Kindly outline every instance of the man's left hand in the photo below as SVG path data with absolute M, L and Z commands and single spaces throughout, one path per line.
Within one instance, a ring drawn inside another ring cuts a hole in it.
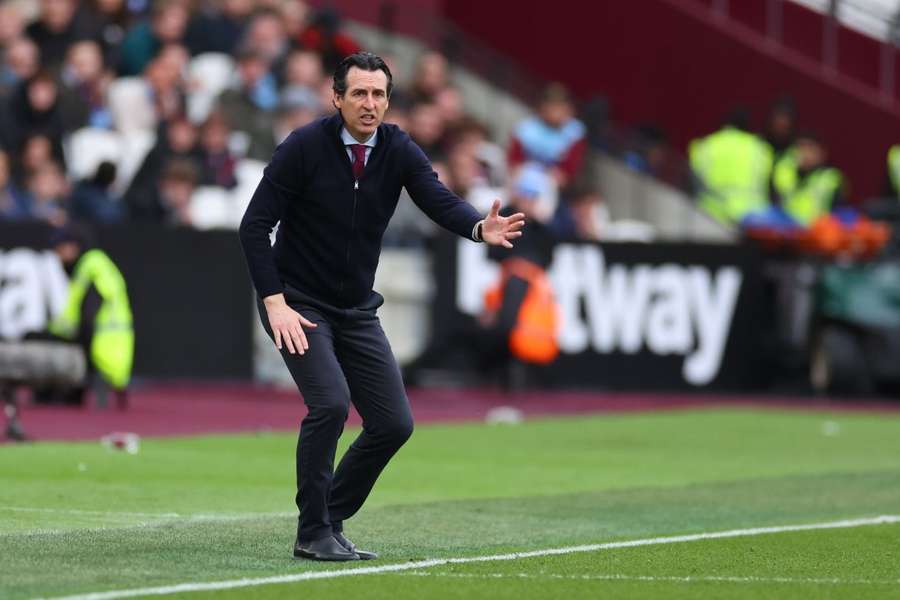
M 500 245 L 506 248 L 514 247 L 510 240 L 520 237 L 523 234 L 521 230 L 525 223 L 525 215 L 522 213 L 517 213 L 507 217 L 500 216 L 499 212 L 501 204 L 499 199 L 496 199 L 493 204 L 488 216 L 484 219 L 482 227 L 482 238 L 484 242 L 493 245 Z

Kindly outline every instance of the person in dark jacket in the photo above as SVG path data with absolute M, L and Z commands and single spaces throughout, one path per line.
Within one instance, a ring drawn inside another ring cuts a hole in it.
M 524 215 L 499 216 L 499 199 L 486 218 L 443 186 L 420 148 L 398 126 L 382 123 L 392 88 L 391 72 L 382 59 L 370 53 L 356 53 L 343 60 L 334 73 L 333 100 L 338 112 L 294 131 L 277 149 L 249 205 L 240 227 L 240 238 L 258 296 L 258 308 L 263 325 L 278 347 L 309 409 L 302 423 L 297 452 L 299 526 L 293 556 L 321 560 L 353 560 L 375 558 L 375 554 L 359 550 L 343 536 L 343 523 L 360 509 L 383 468 L 412 433 L 412 417 L 399 370 L 375 312 L 384 299 L 372 289 L 383 234 L 404 186 L 416 204 L 435 222 L 465 238 L 511 248 L 524 223 Z M 363 418 L 363 430 L 333 472 L 336 448 L 351 401 Z M 274 246 L 270 246 L 269 233 L 280 222 Z

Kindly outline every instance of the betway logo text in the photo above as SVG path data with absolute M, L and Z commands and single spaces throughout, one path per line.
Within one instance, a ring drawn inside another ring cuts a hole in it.
M 45 329 L 51 316 L 61 311 L 67 293 L 68 279 L 56 255 L 49 251 L 40 252 L 23 247 L 10 250 L 0 250 L 0 339 L 18 339 L 30 331 L 39 331 Z
M 562 352 L 573 354 L 591 349 L 602 354 L 617 352 L 635 354 L 644 348 L 657 355 L 681 355 L 685 357 L 682 373 L 685 381 L 693 385 L 702 386 L 714 380 L 720 369 L 743 278 L 741 271 L 734 266 L 724 266 L 712 271 L 708 266 L 696 265 L 662 264 L 607 265 L 601 248 L 594 246 L 559 245 L 556 249 L 550 274 L 561 312 L 561 327 L 558 339 Z M 485 245 L 459 244 L 456 303 L 461 311 L 476 315 L 481 310 L 484 291 L 497 279 L 497 265 L 487 260 Z

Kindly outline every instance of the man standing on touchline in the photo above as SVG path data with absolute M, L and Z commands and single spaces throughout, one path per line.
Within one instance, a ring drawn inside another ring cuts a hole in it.
M 505 247 L 522 234 L 524 215 L 499 216 L 499 199 L 485 218 L 441 184 L 422 150 L 398 126 L 382 123 L 392 90 L 392 76 L 383 59 L 363 51 L 345 58 L 334 73 L 333 102 L 338 112 L 294 131 L 276 150 L 242 220 L 239 234 L 258 299 L 260 319 L 282 355 L 309 411 L 302 421 L 296 454 L 299 522 L 293 556 L 318 560 L 352 560 L 376 558 L 376 554 L 359 550 L 343 534 L 343 523 L 360 509 L 383 468 L 412 433 L 413 420 L 399 370 L 375 312 L 384 299 L 372 290 L 383 234 L 404 186 L 420 209 L 437 223 L 463 237 Z M 363 420 L 363 429 L 334 470 L 335 449 L 352 401 Z M 270 246 L 270 231 L 280 222 L 274 246 Z

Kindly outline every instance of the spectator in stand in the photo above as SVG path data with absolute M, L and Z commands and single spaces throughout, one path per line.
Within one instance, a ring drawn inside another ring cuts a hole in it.
M 794 143 L 796 130 L 796 104 L 791 96 L 782 96 L 773 102 L 767 119 L 765 135 L 766 140 L 772 148 L 776 162 Z
M 769 208 L 769 182 L 772 171 L 773 151 L 767 143 L 749 131 L 749 114 L 745 109 L 737 107 L 727 116 L 720 130 L 703 138 L 692 141 L 689 148 L 690 163 L 697 189 L 699 207 L 722 223 L 738 225 L 749 216 L 766 212 Z
M 404 106 L 395 106 L 393 97 L 392 97 L 390 109 L 389 110 L 385 117 L 385 122 L 397 125 L 401 129 L 408 132 L 410 128 L 410 114 L 408 108 Z
M 412 103 L 429 103 L 436 102 L 438 94 L 449 85 L 448 63 L 446 58 L 438 52 L 427 52 L 420 57 L 415 69 L 415 74 L 409 92 Z
M 443 118 L 446 130 L 451 131 L 455 130 L 462 122 L 466 116 L 464 103 L 462 95 L 459 89 L 453 86 L 448 86 L 435 93 L 434 102 Z
M 797 223 L 804 227 L 809 226 L 818 219 L 844 204 L 844 178 L 840 171 L 827 163 L 827 152 L 816 132 L 803 132 L 797 135 L 795 144 L 785 152 L 775 165 L 772 179 L 777 201 L 783 210 Z
M 33 77 L 38 71 L 40 67 L 40 52 L 36 44 L 26 37 L 21 37 L 11 41 L 4 49 L 4 61 L 0 68 L 0 101 L 8 97 L 11 93 L 20 83 Z
M 263 58 L 268 66 L 272 80 L 271 86 L 276 94 L 278 81 L 274 74 L 283 73 L 291 45 L 279 13 L 273 10 L 261 10 L 254 14 L 242 41 L 241 48 L 256 52 Z M 271 106 L 274 107 L 276 101 L 272 101 Z
M 179 226 L 192 226 L 192 219 L 190 213 L 190 203 L 199 178 L 199 173 L 193 162 L 174 159 L 164 167 L 158 190 L 155 190 L 158 195 L 158 204 L 164 209 L 162 222 L 170 225 Z
M 114 66 L 121 63 L 121 47 L 127 32 L 132 27 L 135 15 L 129 8 L 129 3 L 125 0 L 93 0 L 90 3 L 94 17 L 97 23 L 98 33 L 98 41 L 103 52 L 105 64 Z
M 85 39 L 96 39 L 98 35 L 98 25 L 85 10 L 79 10 L 79 3 L 75 0 L 41 0 L 39 18 L 26 28 L 26 34 L 41 48 L 42 67 L 53 70 L 61 66 L 64 61 L 69 47 L 76 42 Z
M 184 0 L 160 0 L 154 2 L 150 21 L 137 24 L 128 31 L 121 47 L 121 63 L 119 69 L 120 75 L 127 76 L 137 75 L 143 72 L 148 65 L 159 53 L 162 48 L 168 44 L 180 44 L 184 35 L 189 15 L 187 4 Z
M 554 228 L 560 237 L 588 241 L 597 241 L 603 238 L 604 230 L 610 221 L 609 211 L 603 198 L 594 188 L 578 186 L 572 193 L 567 202 L 568 211 L 558 211 Z
M 271 111 L 276 108 L 278 98 L 274 80 L 268 72 L 268 64 L 265 59 L 257 50 L 245 49 L 239 54 L 237 67 L 238 79 L 236 86 L 223 92 L 217 100 L 218 109 L 224 114 L 225 118 L 248 136 L 248 145 L 245 155 L 249 158 L 266 161 L 270 159 L 275 149 L 274 118 Z
M 286 60 L 282 77 L 285 86 L 303 86 L 315 91 L 320 88 L 324 79 L 324 75 L 321 57 L 313 51 L 299 49 L 291 51 Z
M 491 141 L 490 133 L 485 125 L 472 117 L 467 116 L 455 125 L 450 137 L 451 148 L 460 145 L 466 148 L 475 158 L 478 162 L 483 176 L 490 187 L 496 188 L 505 186 L 507 181 L 506 154 L 503 148 Z
M 486 206 L 488 211 L 491 204 L 495 198 L 505 196 L 503 190 L 492 185 L 484 165 L 479 160 L 475 146 L 462 142 L 458 142 L 452 146 L 447 158 L 447 167 L 449 175 L 453 182 L 452 190 L 458 195 L 474 206 L 480 212 L 484 212 Z
M 17 187 L 12 179 L 11 166 L 8 154 L 0 150 L 0 221 L 9 220 L 19 220 L 26 219 L 30 213 L 30 200 L 26 193 Z
M 3 127 L 6 132 L 3 137 L 9 140 L 13 147 L 21 148 L 29 137 L 38 134 L 45 136 L 52 142 L 54 156 L 62 157 L 62 140 L 64 135 L 84 125 L 86 121 L 86 113 L 67 99 L 62 97 L 57 81 L 46 71 L 40 71 L 30 79 L 21 83 L 8 100 L 4 115 L 6 122 Z
M 430 160 L 442 160 L 446 157 L 442 146 L 445 132 L 443 119 L 439 109 L 436 105 L 427 103 L 420 103 L 411 110 L 408 133 Z
M 200 143 L 203 158 L 202 171 L 199 182 L 203 185 L 219 186 L 230 189 L 238 185 L 235 174 L 237 162 L 237 158 L 229 151 L 229 141 L 231 130 L 229 124 L 222 114 L 213 111 L 208 117 L 201 130 Z
M 594 95 L 584 103 L 580 112 L 582 120 L 585 124 L 587 143 L 590 148 L 602 151 L 609 152 L 614 145 L 611 118 L 610 100 L 604 95 Z
M 69 185 L 58 163 L 51 161 L 37 166 L 28 178 L 28 192 L 30 200 L 29 214 L 30 218 L 44 221 L 55 226 L 64 225 L 67 219 L 67 205 L 66 200 L 69 194 Z
M 196 172 L 203 163 L 202 154 L 198 147 L 198 134 L 195 128 L 185 116 L 179 116 L 160 126 L 156 144 L 147 155 L 131 182 L 122 200 L 131 220 L 162 221 L 166 210 L 159 202 L 159 197 L 155 190 L 156 184 L 162 177 L 165 166 L 172 161 L 192 164 Z
M 6 49 L 11 43 L 25 35 L 25 24 L 20 7 L 11 2 L 0 4 L 0 49 Z
M 86 125 L 101 128 L 111 128 L 113 124 L 111 114 L 105 100 L 106 91 L 111 79 L 110 73 L 105 69 L 100 45 L 96 41 L 86 40 L 74 44 L 70 47 L 62 74 L 63 85 L 68 90 L 68 94 L 86 115 Z
M 61 163 L 63 157 L 61 147 L 55 146 L 49 137 L 40 133 L 28 137 L 18 149 L 18 161 L 13 163 L 14 180 L 23 188 L 27 187 L 29 176 L 42 164 L 53 161 Z
M 560 189 L 564 189 L 575 180 L 583 164 L 586 147 L 585 126 L 574 115 L 574 105 L 567 89 L 560 84 L 552 84 L 543 93 L 535 116 L 527 118 L 517 126 L 508 150 L 508 160 L 511 170 L 515 171 L 525 163 L 532 162 L 543 165 L 553 177 Z
M 99 164 L 95 173 L 91 178 L 83 180 L 76 185 L 68 201 L 68 215 L 71 220 L 99 223 L 119 223 L 123 218 L 122 204 L 111 194 L 111 187 L 116 178 L 117 168 L 112 162 L 104 161 Z
M 279 142 L 284 140 L 292 131 L 312 122 L 322 113 L 318 95 L 311 89 L 304 86 L 292 86 L 284 89 L 281 95 L 278 116 L 276 124 L 276 137 Z
M 329 79 L 325 78 L 317 91 L 317 95 L 319 98 L 320 103 L 324 108 L 324 114 L 330 114 L 337 110 L 333 103 L 333 91 L 331 87 L 331 83 Z
M 346 57 L 359 51 L 361 47 L 352 37 L 341 31 L 341 22 L 339 14 L 333 8 L 326 8 L 321 10 L 313 17 L 312 22 L 300 35 L 297 41 L 300 47 L 317 52 L 322 58 L 324 68 L 326 72 L 333 72 L 339 63 Z
M 634 170 L 661 179 L 666 179 L 666 171 L 667 159 L 669 152 L 668 142 L 665 134 L 659 127 L 653 124 L 645 124 L 638 127 L 634 140 L 630 147 L 625 153 L 623 157 L 625 163 Z
M 255 7 L 255 0 L 219 0 L 202 4 L 200 12 L 192 17 L 187 27 L 185 35 L 185 42 L 192 55 L 210 52 L 233 54 L 239 41 L 243 37 L 246 26 Z
M 183 114 L 186 108 L 185 84 L 183 75 L 188 59 L 187 50 L 182 45 L 172 44 L 163 48 L 155 59 L 148 64 L 144 77 L 150 89 L 157 122 L 163 122 Z
M 283 23 L 288 36 L 292 40 L 296 42 L 307 27 L 312 14 L 309 6 L 304 0 L 274 0 L 271 7 L 279 11 Z

